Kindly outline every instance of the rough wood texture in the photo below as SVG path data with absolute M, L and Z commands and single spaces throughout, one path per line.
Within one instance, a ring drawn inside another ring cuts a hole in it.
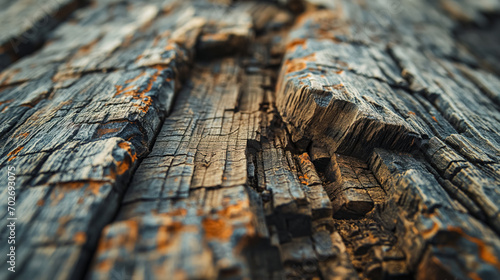
M 16 167 L 16 272 L 8 271 L 7 254 L 0 255 L 0 279 L 470 279 L 500 279 L 500 106 L 499 51 L 485 43 L 496 44 L 500 3 L 494 0 L 315 1 L 162 1 L 95 0 L 82 6 L 80 1 L 1 1 L 0 71 L 0 171 L 6 179 L 9 168 Z M 0 251 L 8 252 L 9 212 L 0 210 Z M 22 38 L 26 32 L 34 33 L 14 58 L 10 41 Z M 6 186 L 0 189 L 0 207 L 7 210 L 9 191 Z M 29 25 L 19 24 L 22 18 L 33 18 Z M 40 28 L 36 27 L 48 16 L 50 20 Z M 42 13 L 35 7 L 45 5 Z

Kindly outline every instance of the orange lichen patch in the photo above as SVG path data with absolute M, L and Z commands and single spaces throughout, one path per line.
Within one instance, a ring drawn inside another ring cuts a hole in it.
M 415 116 L 417 114 L 411 111 L 406 112 L 409 114 L 407 115 L 411 115 Z
M 42 199 L 41 199 L 37 201 L 37 206 L 43 206 L 45 203 L 46 202 Z
M 129 92 L 136 87 L 136 85 L 132 85 L 124 88 L 122 87 L 124 86 L 116 85 L 115 86 L 116 91 L 114 95 L 115 96 L 128 92 L 127 93 Z
M 500 270 L 500 262 L 497 257 L 492 251 L 492 249 L 487 246 L 484 241 L 478 238 L 471 236 L 467 235 L 463 230 L 463 229 L 459 227 L 447 226 L 449 231 L 457 233 L 464 238 L 473 243 L 478 247 L 479 254 L 479 258 L 487 263 L 488 263 Z
M 112 133 L 118 132 L 121 128 L 119 127 L 117 128 L 98 128 L 97 130 L 97 134 L 99 137 L 103 137 L 102 136 L 107 134 Z
M 29 132 L 24 132 L 26 133 L 21 133 L 15 136 L 15 138 L 22 138 L 20 137 L 25 138 L 29 135 Z
M 308 69 L 306 63 L 309 62 L 313 62 L 315 59 L 315 52 L 311 54 L 300 58 L 291 59 L 287 60 L 284 64 L 286 71 L 285 69 L 285 74 L 289 74 L 290 73 Z
M 439 123 L 435 116 L 432 116 L 432 119 L 437 123 Z
M 298 38 L 300 39 L 295 39 L 288 43 L 286 47 L 286 49 L 292 52 L 294 52 L 295 51 L 297 46 L 302 46 L 300 47 L 305 48 L 306 42 L 307 40 L 304 38 Z
M 18 153 L 25 147 L 21 146 L 19 147 L 18 147 L 10 152 L 7 156 L 8 158 L 9 156 L 8 161 L 10 161 L 16 158 Z
M 437 222 L 433 222 L 433 224 L 431 228 L 427 230 L 422 231 L 422 234 L 423 238 L 427 239 L 433 237 L 440 229 L 440 227 L 438 223 Z
M 137 242 L 139 234 L 139 226 L 137 220 L 127 220 L 107 226 L 104 230 L 104 234 L 99 243 L 97 251 L 100 254 L 115 248 L 124 248 L 132 252 Z M 113 236 L 112 238 L 106 237 L 106 233 L 109 229 L 109 227 L 116 227 L 119 233 Z
M 73 239 L 75 242 L 75 243 L 80 245 L 85 243 L 87 239 L 87 237 L 85 233 L 83 232 L 77 232 L 74 237 Z
M 83 56 L 88 54 L 100 40 L 101 39 L 100 37 L 95 39 L 89 43 L 81 47 L 80 48 L 76 53 L 75 56 Z
M 306 153 L 304 153 L 298 156 L 301 161 L 301 165 L 302 164 L 309 162 L 310 162 L 310 158 L 308 154 Z
M 172 43 L 172 41 L 170 44 L 169 42 L 165 48 L 165 51 L 169 51 L 178 49 L 176 47 L 176 43 Z
M 98 195 L 100 194 L 100 189 L 104 184 L 105 183 L 101 182 L 92 181 L 88 183 L 88 186 L 86 190 L 90 191 L 92 193 L 97 196 Z
M 308 183 L 303 176 L 299 176 L 299 178 L 301 182 L 301 184 L 306 185 L 308 185 Z
M 129 155 L 124 161 L 117 161 L 116 164 L 116 171 L 118 175 L 121 175 L 130 169 L 131 164 L 135 162 L 137 158 L 137 153 L 133 152 L 129 142 L 122 142 L 118 144 L 119 148 L 120 148 L 126 151 Z
M 133 99 L 140 101 L 141 104 L 133 104 L 133 106 L 139 108 L 140 111 L 146 113 L 148 112 L 149 108 L 152 104 L 152 97 L 145 95 L 152 90 L 154 82 L 156 82 L 158 78 L 166 67 L 166 66 L 158 65 L 151 67 L 157 70 L 149 79 L 148 83 L 145 89 L 139 92 L 137 85 L 130 85 L 126 87 L 119 85 L 115 85 L 116 91 L 114 96 L 122 95 L 120 94 L 132 96 Z M 134 81 L 145 73 L 141 73 L 139 76 L 134 78 L 128 81 Z M 128 84 L 127 82 L 124 83 Z
M 470 272 L 468 275 L 471 279 L 476 280 L 482 280 L 482 278 L 475 272 Z
M 341 74 L 345 71 L 341 69 L 342 70 L 335 71 L 335 73 L 340 75 Z
M 229 240 L 233 233 L 233 231 L 232 226 L 222 219 L 215 219 L 207 218 L 202 221 L 202 226 L 205 232 L 205 235 L 207 239 L 212 239 Z
M 59 200 L 63 198 L 64 196 L 64 192 L 72 191 L 80 189 L 86 187 L 85 191 L 87 191 L 92 193 L 97 196 L 100 192 L 101 187 L 108 182 L 104 181 L 94 180 L 86 180 L 84 181 L 61 182 L 56 184 L 58 195 L 62 195 L 62 196 Z M 57 196 L 53 193 L 51 194 L 51 198 L 57 199 Z
M 157 249 L 160 251 L 167 251 L 170 246 L 174 243 L 175 236 L 180 233 L 183 227 L 183 225 L 179 222 L 172 222 L 172 223 L 162 226 L 158 228 L 157 237 Z
M 310 73 L 308 73 L 304 76 L 302 76 L 298 78 L 300 80 L 305 79 L 309 79 L 313 77 L 314 76 Z
M 238 220 L 238 225 L 241 225 L 243 220 L 247 231 L 246 236 L 253 236 L 255 233 L 255 229 L 251 222 L 253 215 L 249 207 L 249 203 L 246 199 L 246 201 L 240 201 L 236 204 L 230 205 L 221 210 L 217 212 L 216 218 L 205 218 L 202 223 L 203 228 L 207 239 L 217 239 L 227 241 L 232 236 L 234 228 L 230 220 Z
M 112 265 L 112 261 L 108 259 L 103 260 L 96 264 L 96 270 L 102 272 L 107 272 L 111 270 Z
M 5 104 L 10 103 L 14 101 L 14 99 L 9 99 L 11 100 L 1 101 L 0 102 L 0 106 L 4 105 Z M 7 106 L 1 111 L 3 112 L 9 107 Z
M 227 41 L 231 38 L 230 37 L 228 33 L 224 33 L 220 32 L 221 33 L 209 34 L 205 34 L 202 36 L 202 40 L 220 41 Z

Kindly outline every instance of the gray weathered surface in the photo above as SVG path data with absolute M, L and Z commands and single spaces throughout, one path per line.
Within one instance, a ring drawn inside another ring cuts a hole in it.
M 259 1 L 143 1 L 95 0 L 73 12 L 67 21 L 35 30 L 37 39 L 29 42 L 34 47 L 45 41 L 39 50 L 15 62 L 7 61 L 0 75 L 0 171 L 6 175 L 8 167 L 16 167 L 16 273 L 7 270 L 6 253 L 0 256 L 1 279 L 382 279 L 500 279 L 500 80 L 498 76 L 498 51 L 480 43 L 483 37 L 495 43 L 499 1 L 446 0 L 392 1 Z M 16 23 L 11 14 L 39 16 L 33 8 L 21 9 L 28 1 L 11 4 L 0 0 L 7 23 Z M 56 20 L 63 6 L 68 14 L 78 1 L 55 1 L 49 10 Z M 20 24 L 2 34 L 3 44 L 26 31 Z M 0 212 L 0 235 L 6 237 L 9 212 Z M 0 187 L 0 207 L 7 210 L 8 190 Z M 7 251 L 9 245 L 1 239 L 0 250 Z M 2 47 L 0 65 L 8 51 Z

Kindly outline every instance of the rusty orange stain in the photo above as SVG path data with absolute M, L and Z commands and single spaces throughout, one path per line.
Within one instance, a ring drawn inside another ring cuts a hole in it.
M 233 226 L 230 221 L 233 219 L 244 220 L 248 221 L 245 226 L 247 231 L 246 236 L 253 236 L 255 233 L 255 229 L 250 221 L 253 215 L 249 208 L 249 201 L 239 201 L 238 203 L 225 207 L 224 209 L 217 212 L 217 218 L 207 218 L 203 220 L 202 225 L 204 229 L 205 233 L 207 239 L 218 239 L 227 241 L 232 236 L 233 232 Z
M 440 229 L 440 227 L 438 223 L 437 222 L 433 222 L 433 224 L 431 228 L 427 230 L 422 231 L 422 236 L 426 239 L 427 239 L 435 235 Z
M 0 102 L 0 106 L 4 104 L 10 103 L 14 101 L 14 99 L 9 99 L 11 100 L 1 101 Z M 7 106 L 1 111 L 4 112 L 7 108 L 8 110 L 8 106 Z
M 37 201 L 37 206 L 43 206 L 45 203 L 46 202 L 42 199 L 41 199 Z
M 112 238 L 107 238 L 104 236 L 99 243 L 97 251 L 100 253 L 108 251 L 112 248 L 123 247 L 130 251 L 132 251 L 137 241 L 139 233 L 138 220 L 127 220 L 119 222 L 120 225 L 126 227 L 127 229 L 126 233 L 121 234 L 117 235 Z M 113 225 L 117 226 L 118 222 Z M 105 227 L 104 232 L 107 231 Z
M 432 119 L 437 123 L 439 123 L 435 116 L 432 116 Z
M 157 249 L 161 251 L 166 251 L 173 243 L 173 236 L 178 233 L 182 230 L 183 226 L 180 222 L 172 222 L 172 223 L 162 226 L 158 228 L 157 237 Z
M 82 56 L 88 54 L 98 42 L 99 42 L 100 38 L 97 38 L 95 39 L 86 45 L 85 45 L 81 47 L 80 48 L 75 55 L 78 56 Z
M 131 96 L 135 100 L 139 100 L 142 104 L 133 104 L 133 106 L 138 108 L 141 112 L 146 113 L 148 112 L 149 108 L 152 104 L 152 97 L 145 95 L 152 89 L 154 82 L 156 82 L 161 73 L 167 66 L 157 65 L 150 68 L 156 69 L 156 72 L 150 77 L 147 85 L 145 89 L 138 92 L 137 85 L 132 85 L 125 87 L 121 85 L 115 85 L 116 91 L 114 96 L 122 95 L 120 94 Z M 139 79 L 136 77 L 130 80 Z M 143 73 L 139 75 L 144 75 Z
M 302 164 L 309 162 L 310 162 L 310 158 L 308 154 L 306 153 L 304 153 L 298 156 L 301 161 L 299 162 Z
M 87 183 L 89 184 L 88 185 L 87 190 L 94 194 L 95 196 L 99 195 L 100 191 L 100 189 L 104 183 L 102 182 L 95 181 L 91 181 Z
M 290 73 L 308 69 L 306 63 L 310 61 L 313 61 L 315 57 L 315 52 L 311 54 L 300 58 L 291 59 L 287 60 L 284 64 L 285 69 L 285 75 Z
M 500 270 L 500 262 L 491 250 L 485 243 L 484 241 L 478 238 L 468 235 L 464 232 L 462 228 L 458 227 L 448 226 L 448 230 L 457 233 L 469 241 L 475 244 L 478 248 L 479 254 L 479 258 L 490 264 Z
M 203 39 L 206 40 L 221 41 L 225 41 L 229 40 L 229 35 L 228 33 L 224 33 L 220 32 L 220 33 L 211 34 L 207 34 L 203 35 Z
M 75 243 L 80 245 L 85 243 L 87 239 L 87 237 L 85 233 L 83 232 L 77 232 L 74 237 L 73 240 L 74 238 Z
M 25 147 L 21 146 L 19 147 L 18 147 L 12 151 L 7 155 L 8 159 L 8 161 L 10 161 L 16 158 L 18 153 Z
M 471 279 L 476 280 L 482 280 L 482 278 L 475 272 L 473 271 L 468 274 L 468 275 Z
M 112 263 L 109 259 L 105 259 L 97 264 L 96 267 L 97 270 L 102 272 L 106 272 L 110 271 L 111 267 L 112 267 Z
M 408 111 L 408 115 L 412 115 L 414 116 L 417 114 L 411 111 Z
M 25 138 L 31 133 L 27 132 L 23 132 L 25 133 L 21 133 L 14 137 L 19 138 L 23 137 L 21 138 Z
M 119 176 L 120 175 L 124 174 L 126 171 L 130 169 L 131 164 L 135 162 L 137 158 L 137 153 L 133 152 L 129 142 L 122 142 L 118 144 L 119 148 L 120 148 L 126 151 L 129 155 L 124 161 L 117 161 L 116 164 L 116 172 Z M 114 174 L 111 174 L 111 177 L 114 177 Z
M 291 41 L 291 42 L 287 44 L 286 49 L 293 52 L 297 48 L 295 47 L 300 46 L 304 48 L 306 43 L 306 39 L 302 38 L 298 38 L 300 39 L 295 39 Z
M 117 128 L 98 128 L 97 131 L 98 136 L 101 137 L 104 135 L 111 133 L 113 133 L 118 132 L 121 128 L 119 127 Z
M 229 240 L 233 233 L 233 230 L 231 226 L 226 223 L 223 219 L 217 219 L 207 218 L 203 220 L 202 225 L 205 232 L 205 235 L 207 239 L 214 239 Z

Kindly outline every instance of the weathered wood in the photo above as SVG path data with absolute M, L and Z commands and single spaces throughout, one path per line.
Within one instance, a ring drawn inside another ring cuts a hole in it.
M 38 1 L 2 2 L 0 47 L 0 107 L 0 172 L 16 167 L 16 273 L 7 270 L 9 255 L 0 255 L 1 279 L 130 279 L 500 279 L 500 80 L 498 76 L 498 51 L 484 42 L 497 42 L 499 1 L 446 0 L 392 1 L 260 1 L 142 1 L 96 0 L 83 7 L 79 1 L 46 1 L 43 13 L 36 11 Z M 21 38 L 28 32 L 35 32 L 18 57 L 3 59 L 13 53 L 7 42 Z M 0 235 L 8 236 L 9 213 L 0 211 Z M 9 189 L 0 187 L 0 209 L 8 209 Z M 0 251 L 7 251 L 10 245 L 1 238 Z M 33 18 L 29 25 L 18 24 L 25 18 Z
M 35 50 L 50 37 L 50 32 L 56 26 L 67 18 L 70 13 L 83 4 L 83 0 L 51 0 L 47 1 L 27 0 L 19 1 L 2 1 L 0 4 L 2 8 L 0 12 L 0 71 L 18 59 L 31 53 Z

